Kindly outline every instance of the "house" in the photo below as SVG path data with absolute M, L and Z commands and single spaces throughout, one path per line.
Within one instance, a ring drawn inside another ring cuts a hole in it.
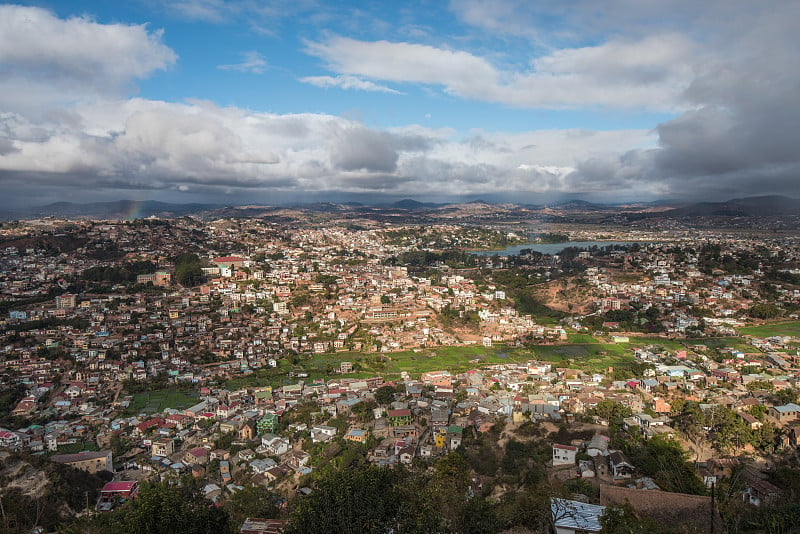
M 49 460 L 59 463 L 65 464 L 71 467 L 95 474 L 104 471 L 108 471 L 113 473 L 113 467 L 112 452 L 108 449 L 95 452 L 87 451 L 74 454 L 53 455 Z
M 310 433 L 313 443 L 326 442 L 333 438 L 336 435 L 337 431 L 335 427 L 324 425 L 317 425 L 310 430 Z
M 278 427 L 279 418 L 277 414 L 267 413 L 257 423 L 257 429 L 259 436 L 267 433 L 274 433 Z
M 609 454 L 609 461 L 613 477 L 615 480 L 632 478 L 631 477 L 635 467 L 621 451 L 614 451 Z
M 209 453 L 207 449 L 200 447 L 198 448 L 194 448 L 187 452 L 184 458 L 186 464 L 197 464 L 202 465 L 208 462 L 209 457 Z
M 239 534 L 279 534 L 283 533 L 288 520 L 250 518 L 246 518 L 239 530 Z
M 20 437 L 15 433 L 8 430 L 0 430 L 0 447 L 15 448 L 19 446 L 21 442 Z
M 409 445 L 404 447 L 399 450 L 397 455 L 399 459 L 401 464 L 406 465 L 410 465 L 413 460 L 415 449 L 413 445 Z
M 366 439 L 368 434 L 366 430 L 354 428 L 349 430 L 343 439 L 354 442 L 359 443 L 363 443 Z
M 739 412 L 739 416 L 751 430 L 756 430 L 762 427 L 763 423 L 753 416 L 748 413 L 744 412 Z
M 259 474 L 263 473 L 272 468 L 278 464 L 274 460 L 270 458 L 264 459 L 258 459 L 252 460 L 249 464 L 254 474 Z
M 286 457 L 285 461 L 287 466 L 296 471 L 304 471 L 308 462 L 310 459 L 310 454 L 304 451 L 300 450 L 296 450 L 290 452 Z
M 256 433 L 256 429 L 253 423 L 248 421 L 241 425 L 237 432 L 239 439 L 248 441 L 254 439 Z
M 660 414 L 668 414 L 671 410 L 671 405 L 664 399 L 660 397 L 655 397 L 652 399 L 653 407 L 653 411 Z
M 597 532 L 601 532 L 601 528 L 600 519 L 604 513 L 606 508 L 605 506 L 589 504 L 571 500 L 556 498 L 551 498 L 551 508 L 552 520 L 556 534 L 580 534 Z
M 455 450 L 461 445 L 462 441 L 463 427 L 455 425 L 452 425 L 447 428 L 447 438 L 448 442 L 447 445 L 450 450 Z
M 167 437 L 163 437 L 153 442 L 151 446 L 151 455 L 154 456 L 165 457 L 171 455 L 174 451 L 174 442 L 172 438 Z
M 252 449 L 247 448 L 238 452 L 238 456 L 239 460 L 248 462 L 254 459 L 255 457 L 255 453 Z
M 554 444 L 552 448 L 553 460 L 553 466 L 568 465 L 575 465 L 576 460 L 577 448 L 573 446 L 566 445 Z
M 210 452 L 209 456 L 211 460 L 221 460 L 219 461 L 229 460 L 230 456 L 230 451 L 223 449 L 215 449 Z
M 238 423 L 233 420 L 227 420 L 219 424 L 219 431 L 225 434 L 233 432 L 237 430 Z
M 221 460 L 219 463 L 220 474 L 224 484 L 228 484 L 232 479 L 230 469 L 230 465 L 229 461 L 225 460 Z
M 133 432 L 133 436 L 145 436 L 148 432 L 153 431 L 164 424 L 166 423 L 163 419 L 156 417 L 157 418 L 152 418 L 137 425 L 136 426 Z
M 98 511 L 107 511 L 112 509 L 115 504 L 135 498 L 138 493 L 138 481 L 117 481 L 105 484 L 101 490 L 99 498 L 96 507 Z
M 777 498 L 780 494 L 780 489 L 769 482 L 765 480 L 757 480 L 748 484 L 747 484 L 743 493 L 743 500 L 751 505 L 758 506 L 765 504 Z
M 608 444 L 610 440 L 608 437 L 597 434 L 593 436 L 588 445 L 586 451 L 589 456 L 608 456 Z
M 274 455 L 281 455 L 289 451 L 290 447 L 290 443 L 285 439 L 272 434 L 269 434 L 262 436 L 262 446 L 266 448 L 269 454 Z
M 776 419 L 781 423 L 786 423 L 798 419 L 800 416 L 800 405 L 793 403 L 789 403 L 781 406 L 773 406 L 770 410 L 770 415 Z
M 397 426 L 410 425 L 412 421 L 412 415 L 410 409 L 402 409 L 398 410 L 388 410 L 387 415 L 387 419 L 390 426 Z

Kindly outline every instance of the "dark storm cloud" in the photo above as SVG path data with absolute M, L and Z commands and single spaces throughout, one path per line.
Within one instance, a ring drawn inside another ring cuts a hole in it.
M 355 128 L 347 128 L 337 133 L 332 141 L 331 152 L 331 161 L 336 168 L 348 171 L 363 170 L 381 172 L 392 172 L 396 169 L 397 161 L 399 156 L 389 135 L 383 135 L 358 126 Z
M 800 43 L 793 21 L 800 20 L 800 4 L 777 2 L 769 10 L 767 2 L 746 28 L 735 34 L 733 21 L 728 31 L 717 35 L 718 52 L 695 65 L 696 77 L 683 96 L 696 107 L 657 126 L 658 148 L 650 151 L 635 149 L 616 159 L 607 159 L 602 162 L 580 162 L 570 179 L 574 184 L 627 183 L 671 196 L 698 197 L 709 195 L 718 198 L 764 194 L 781 194 L 800 197 L 800 102 L 800 55 L 797 51 Z
M 14 146 L 13 140 L 4 137 L 0 137 L 0 155 L 4 155 L 19 151 L 19 149 Z

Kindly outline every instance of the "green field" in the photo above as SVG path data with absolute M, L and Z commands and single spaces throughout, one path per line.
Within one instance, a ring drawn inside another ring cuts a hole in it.
M 748 327 L 740 328 L 739 331 L 742 334 L 761 338 L 775 336 L 789 336 L 800 337 L 800 321 L 793 321 L 791 322 L 787 322 L 770 324 L 754 327 Z
M 134 395 L 133 400 L 133 407 L 136 412 L 152 413 L 161 412 L 167 408 L 184 409 L 190 407 L 198 402 L 198 393 L 186 392 L 173 388 L 139 393 Z
M 586 334 L 568 333 L 567 336 L 569 343 L 600 343 L 597 339 L 590 335 Z
M 294 365 L 288 360 L 280 360 L 277 368 L 259 370 L 252 374 L 228 380 L 227 387 L 234 388 L 270 385 L 274 387 L 294 383 L 299 380 L 334 379 L 338 377 L 359 378 L 381 376 L 388 380 L 398 379 L 404 370 L 414 379 L 424 372 L 442 370 L 458 373 L 473 369 L 480 369 L 490 364 L 517 363 L 533 360 L 548 361 L 559 367 L 570 367 L 599 372 L 613 366 L 616 370 L 626 368 L 634 362 L 633 349 L 639 347 L 656 346 L 668 351 L 678 351 L 699 343 L 711 349 L 735 349 L 748 353 L 759 352 L 743 338 L 734 337 L 675 340 L 658 337 L 631 337 L 627 343 L 613 343 L 585 334 L 569 333 L 567 344 L 537 345 L 529 349 L 503 346 L 484 347 L 479 345 L 459 347 L 439 347 L 409 351 L 378 353 L 341 352 L 298 356 Z M 775 332 L 788 333 L 793 329 L 800 330 L 800 322 L 758 327 L 759 335 L 775 335 Z M 342 360 L 354 363 L 355 372 L 344 375 L 337 374 Z M 303 373 L 308 376 L 289 376 L 290 372 Z
M 100 449 L 94 441 L 80 441 L 73 444 L 64 445 L 60 447 L 59 446 L 56 454 L 73 454 L 85 451 L 97 451 Z
M 656 340 L 647 340 L 643 342 L 616 344 L 598 342 L 589 336 L 580 338 L 596 342 L 536 346 L 531 349 L 501 346 L 485 347 L 481 346 L 445 347 L 387 353 L 361 353 L 351 352 L 300 356 L 296 366 L 287 360 L 280 360 L 278 368 L 257 371 L 253 374 L 228 380 L 226 386 L 232 389 L 268 385 L 275 387 L 287 384 L 295 383 L 299 380 L 334 379 L 338 377 L 357 378 L 366 378 L 378 375 L 388 380 L 399 379 L 403 370 L 416 379 L 424 372 L 442 370 L 458 373 L 494 364 L 526 362 L 532 360 L 548 361 L 558 366 L 583 368 L 592 371 L 602 370 L 609 367 L 622 368 L 634 361 L 632 347 L 650 344 Z M 336 372 L 342 361 L 351 361 L 357 370 L 351 374 L 341 375 Z M 306 373 L 308 377 L 288 376 L 291 371 L 298 373 Z M 672 342 L 678 349 L 682 344 Z

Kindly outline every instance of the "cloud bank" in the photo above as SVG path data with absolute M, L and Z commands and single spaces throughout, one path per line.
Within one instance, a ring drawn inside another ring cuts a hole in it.
M 530 42 L 531 54 L 523 66 L 450 44 L 363 40 L 336 35 L 305 41 L 302 49 L 322 62 L 328 74 L 298 77 L 306 85 L 386 94 L 386 98 L 408 98 L 394 87 L 419 86 L 457 98 L 525 109 L 660 110 L 675 116 L 651 129 L 602 131 L 567 129 L 508 133 L 475 129 L 467 133 L 415 124 L 394 128 L 375 128 L 347 118 L 319 113 L 270 113 L 201 101 L 168 102 L 131 97 L 138 81 L 175 65 L 179 56 L 163 42 L 163 32 L 145 25 L 102 24 L 86 17 L 60 18 L 46 9 L 0 5 L 0 182 L 7 191 L 71 191 L 78 195 L 111 194 L 128 191 L 207 195 L 243 193 L 333 191 L 430 197 L 562 193 L 622 199 L 668 197 L 721 198 L 754 194 L 780 193 L 796 196 L 799 170 L 800 58 L 793 21 L 800 20 L 800 4 L 780 1 L 763 5 L 710 2 L 681 17 L 665 15 L 662 8 L 638 4 L 623 14 L 630 2 L 608 2 L 604 30 L 593 43 L 579 42 L 569 31 L 592 33 L 589 20 L 593 3 L 577 2 L 587 10 L 582 16 L 563 8 L 544 15 L 570 20 L 558 35 L 542 31 L 535 10 L 525 3 L 497 1 L 490 14 L 481 2 L 451 1 L 450 8 L 464 21 L 487 33 Z M 212 0 L 177 2 L 173 7 L 202 20 L 226 20 L 225 3 Z M 254 73 L 266 73 L 266 60 L 256 52 L 247 52 L 242 61 L 219 68 Z M 666 23 L 645 23 L 664 15 Z

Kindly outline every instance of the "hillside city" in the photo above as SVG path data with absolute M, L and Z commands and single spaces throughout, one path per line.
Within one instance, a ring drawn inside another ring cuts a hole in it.
M 98 219 L 43 218 L 2 222 L 0 241 L 0 532 L 115 532 L 115 523 L 147 531 L 143 502 L 158 502 L 158 514 L 201 518 L 225 531 L 245 533 L 342 531 L 401 532 L 793 532 L 792 508 L 800 499 L 798 440 L 800 415 L 800 235 L 764 218 L 720 221 L 667 219 L 601 224 L 564 222 L 527 226 L 506 216 L 438 218 L 421 223 L 412 215 L 351 216 L 337 212 L 299 216 L 288 211 L 265 217 Z

